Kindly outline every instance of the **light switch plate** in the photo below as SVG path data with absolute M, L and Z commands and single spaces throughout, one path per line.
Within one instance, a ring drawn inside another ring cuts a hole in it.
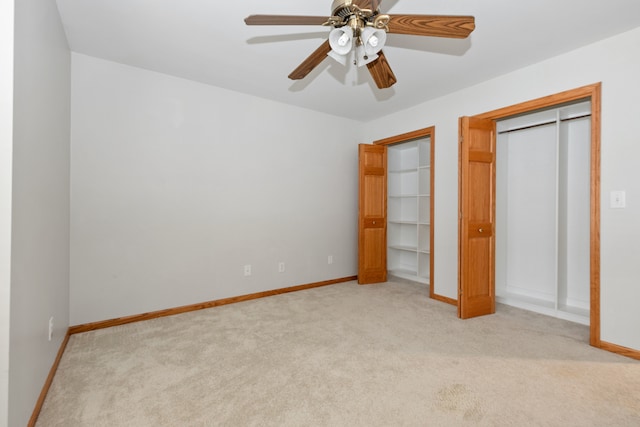
M 626 208 L 626 192 L 623 190 L 614 190 L 616 191 L 611 191 L 610 196 L 610 207 L 615 209 Z

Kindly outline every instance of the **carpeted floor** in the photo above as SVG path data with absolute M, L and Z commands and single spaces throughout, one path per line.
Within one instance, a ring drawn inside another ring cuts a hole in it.
M 350 282 L 71 336 L 36 426 L 137 426 L 573 426 L 640 426 L 640 362 L 588 346 L 588 327 L 501 305 L 495 315 L 469 320 L 458 320 L 455 307 L 428 299 L 428 289 L 421 284 L 397 283 L 363 286 Z

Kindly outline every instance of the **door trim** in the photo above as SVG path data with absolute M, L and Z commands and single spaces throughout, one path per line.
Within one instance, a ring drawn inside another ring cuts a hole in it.
M 427 137 L 430 138 L 430 205 L 430 248 L 429 259 L 430 257 L 429 288 L 430 298 L 451 304 L 457 304 L 454 300 L 435 294 L 434 289 L 434 207 L 435 193 L 434 189 L 435 173 L 435 126 L 429 127 L 374 141 L 373 145 L 383 145 L 387 146 Z
M 473 116 L 482 119 L 490 119 L 496 121 L 504 118 L 545 108 L 549 108 L 583 99 L 591 101 L 591 162 L 590 171 L 591 175 L 590 208 L 590 333 L 590 345 L 601 348 L 602 344 L 600 334 L 600 318 L 601 314 L 600 299 L 600 222 L 601 170 L 601 86 L 601 82 L 589 85 L 503 108 Z

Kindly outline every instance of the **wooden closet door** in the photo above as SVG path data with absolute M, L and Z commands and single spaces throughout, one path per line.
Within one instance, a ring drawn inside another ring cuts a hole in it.
M 459 281 L 458 316 L 462 319 L 495 313 L 495 169 L 496 152 L 495 121 L 463 116 L 460 120 L 460 167 L 459 192 L 460 208 L 459 231 Z
M 387 175 L 386 171 L 387 159 L 387 146 L 359 144 L 359 192 L 358 237 L 358 284 L 367 284 L 383 282 L 387 281 L 387 259 L 386 255 L 387 227 Z

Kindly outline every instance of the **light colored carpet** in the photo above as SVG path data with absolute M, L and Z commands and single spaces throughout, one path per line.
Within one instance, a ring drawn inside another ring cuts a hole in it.
M 495 315 L 460 321 L 453 306 L 428 299 L 426 287 L 408 282 L 363 286 L 350 282 L 72 336 L 36 426 L 378 426 L 640 426 L 640 362 L 589 347 L 587 327 L 501 305 Z

